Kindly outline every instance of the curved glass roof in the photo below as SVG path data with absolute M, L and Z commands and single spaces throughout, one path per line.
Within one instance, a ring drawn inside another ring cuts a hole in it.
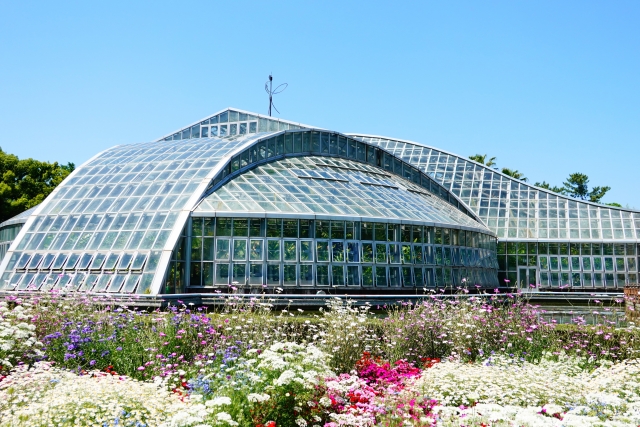
M 78 168 L 40 204 L 25 224 L 0 268 L 4 273 L 0 279 L 0 287 L 24 289 L 47 286 L 62 287 L 65 273 L 72 274 L 79 271 L 94 272 L 96 282 L 115 272 L 143 274 L 136 283 L 130 282 L 127 292 L 149 293 L 159 264 L 163 255 L 168 259 L 186 219 L 224 160 L 225 156 L 250 144 L 266 134 L 249 134 L 228 138 L 206 138 L 116 146 L 99 154 Z M 39 271 L 46 262 L 48 270 L 61 273 L 50 276 L 30 275 L 29 270 Z
M 533 240 L 574 239 L 590 241 L 605 241 L 609 240 L 635 242 L 640 240 L 640 212 L 601 205 L 572 198 L 539 188 L 508 176 L 479 163 L 444 151 L 414 142 L 361 134 L 349 134 L 358 139 L 378 146 L 422 170 L 458 197 L 470 209 L 475 212 L 490 229 L 502 240 Z
M 313 217 L 320 216 L 331 218 L 342 216 L 361 219 L 397 220 L 467 228 L 487 233 L 487 228 L 418 185 L 377 167 L 351 160 L 313 156 L 288 158 L 260 165 L 241 174 L 220 187 L 202 201 L 194 211 L 195 215 L 224 215 L 243 213 L 293 214 L 300 217 Z

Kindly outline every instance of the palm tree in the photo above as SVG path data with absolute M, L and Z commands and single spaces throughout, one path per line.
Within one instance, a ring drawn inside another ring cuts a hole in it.
M 495 159 L 496 161 L 496 157 L 492 157 L 487 161 L 486 162 L 487 154 L 482 155 L 480 154 L 475 154 L 477 155 L 469 156 L 470 159 L 487 166 L 490 167 L 495 165 L 496 164 Z
M 523 181 L 527 181 L 528 179 L 521 173 L 517 170 L 513 170 L 508 168 L 502 168 L 501 172 L 504 174 L 516 179 Z

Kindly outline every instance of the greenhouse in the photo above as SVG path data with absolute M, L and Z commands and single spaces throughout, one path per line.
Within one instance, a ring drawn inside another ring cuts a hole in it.
M 529 289 L 616 290 L 638 281 L 640 212 L 582 201 L 530 185 L 474 161 L 420 143 L 364 134 L 345 134 L 235 109 L 226 109 L 152 142 L 117 146 L 98 154 L 71 174 L 42 204 L 0 224 L 0 286 L 3 292 L 56 289 L 103 293 L 153 295 L 184 293 L 257 292 L 313 293 L 333 289 L 363 293 L 415 293 L 430 289 L 517 287 Z
M 149 295 L 226 292 L 265 293 L 314 293 L 331 289 L 361 293 L 415 293 L 430 289 L 472 286 L 491 288 L 499 286 L 496 234 L 458 196 L 427 171 L 375 143 L 344 134 L 233 109 L 227 109 L 153 142 L 117 146 L 100 153 L 78 168 L 38 206 L 0 225 L 0 246 L 6 254 L 0 265 L 0 287 L 4 293 L 55 289 L 80 292 Z

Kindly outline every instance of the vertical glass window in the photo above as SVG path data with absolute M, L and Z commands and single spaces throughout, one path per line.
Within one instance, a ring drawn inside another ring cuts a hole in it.
M 216 236 L 231 236 L 231 223 L 232 223 L 230 218 L 217 218 L 216 225 Z
M 331 239 L 344 239 L 345 237 L 345 225 L 344 221 L 331 221 Z
M 244 239 L 233 239 L 233 261 L 243 261 L 247 259 L 247 241 Z
M 414 263 L 417 264 L 424 264 L 424 260 L 423 256 L 422 245 L 415 245 L 413 246 L 414 254 Z
M 412 256 L 411 245 L 401 245 L 401 262 L 404 264 L 411 264 L 412 262 Z
M 295 286 L 297 283 L 297 274 L 296 276 L 297 265 L 285 264 L 283 267 L 283 284 L 286 286 Z
M 229 260 L 229 252 L 230 240 L 228 239 L 217 239 L 216 244 L 217 245 L 216 252 L 216 259 L 219 260 Z
M 328 286 L 329 284 L 329 269 L 328 265 L 317 265 L 316 268 L 316 284 L 320 286 Z
M 252 237 L 264 237 L 264 233 L 262 225 L 263 225 L 264 221 L 263 219 L 250 219 L 249 222 L 249 236 Z
M 361 223 L 361 232 L 362 240 L 374 240 L 373 237 L 373 223 L 370 223 L 365 222 Z
M 601 271 L 603 266 L 602 265 L 602 258 L 600 257 L 595 257 L 594 256 L 593 261 L 594 270 L 599 271 Z
M 305 286 L 313 285 L 313 265 L 309 264 L 301 264 L 300 267 L 300 285 Z
M 376 287 L 388 287 L 387 274 L 387 272 L 386 267 L 380 266 L 376 266 L 375 268 L 376 280 L 376 284 L 375 282 Z
M 326 241 L 317 241 L 316 244 L 316 255 L 317 261 L 321 262 L 322 261 L 329 261 L 329 257 L 328 242 Z
M 268 240 L 267 243 L 268 247 L 268 251 L 267 260 L 270 261 L 280 261 L 280 241 L 278 240 Z
M 284 220 L 283 223 L 283 233 L 284 237 L 289 238 L 298 238 L 298 221 L 296 220 Z
M 263 240 L 259 239 L 251 239 L 250 242 L 250 253 L 249 251 L 250 256 L 250 260 L 255 261 L 259 261 L 263 260 Z
M 267 267 L 267 284 L 270 285 L 279 285 L 280 283 L 280 265 L 278 264 L 268 264 Z
M 605 271 L 614 271 L 613 258 L 610 257 L 606 257 L 604 258 L 605 266 Z
M 359 271 L 359 270 L 358 266 L 347 266 L 347 286 L 360 286 Z
M 580 269 L 580 258 L 575 256 L 573 256 L 572 258 L 571 256 L 572 270 L 577 271 L 581 270 Z
M 371 266 L 363 266 L 362 269 L 362 286 L 365 287 L 372 287 L 374 282 L 373 271 L 373 267 Z
M 304 238 L 313 238 L 313 221 L 311 220 L 300 220 L 299 229 L 299 237 Z
M 313 241 L 306 241 L 302 240 L 301 242 L 300 240 L 300 260 L 301 262 L 308 261 L 313 261 Z
M 398 267 L 389 267 L 389 286 L 394 287 L 399 287 L 400 285 L 400 268 Z
M 332 285 L 335 286 L 344 286 L 345 283 L 344 278 L 344 269 L 342 265 L 335 265 L 335 264 L 331 266 L 332 278 Z
M 386 238 L 387 236 L 387 229 L 386 224 L 382 223 L 375 223 L 375 240 L 383 242 L 387 240 Z
M 355 263 L 360 262 L 359 253 L 359 244 L 356 242 L 348 242 L 347 245 L 347 261 L 349 262 L 353 262 Z
M 329 230 L 329 221 L 321 220 L 323 221 L 315 221 L 315 237 L 318 238 L 328 239 L 330 235 Z
M 267 219 L 267 237 L 282 237 L 282 220 L 280 219 Z
M 375 246 L 375 251 L 376 263 L 383 264 L 383 263 L 387 263 L 387 246 L 386 244 L 376 243 Z
M 216 267 L 216 284 L 228 285 L 230 283 L 229 270 L 229 265 L 227 264 L 217 264 Z
M 412 267 L 402 267 L 402 282 L 403 286 L 408 287 L 413 287 L 414 285 L 412 275 Z
M 233 266 L 233 282 L 237 282 L 241 285 L 244 285 L 246 280 L 246 264 L 240 264 L 234 263 Z
M 249 280 L 249 284 L 252 285 L 262 285 L 263 283 L 263 266 L 262 264 L 258 264 L 252 263 L 251 265 L 250 263 Z
M 362 246 L 362 262 L 373 262 L 373 244 L 371 243 L 363 243 Z
M 297 261 L 297 241 L 289 241 L 285 240 L 284 243 L 284 261 Z
M 424 282 L 423 269 L 420 267 L 414 267 L 413 271 L 415 282 L 416 287 L 419 287 L 424 286 Z
M 341 242 L 332 242 L 332 261 L 335 262 L 343 262 L 345 261 L 344 252 L 344 244 Z

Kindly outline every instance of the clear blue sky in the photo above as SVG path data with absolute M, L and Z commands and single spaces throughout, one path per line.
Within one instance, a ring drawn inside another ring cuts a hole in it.
M 262 87 L 270 71 L 278 82 L 289 82 L 289 88 L 275 100 L 284 118 L 345 132 L 361 132 L 415 140 L 466 156 L 479 153 L 497 156 L 498 166 L 520 170 L 532 182 L 545 180 L 559 186 L 570 172 L 588 173 L 592 185 L 608 185 L 613 188 L 604 200 L 640 208 L 639 173 L 640 147 L 640 1 L 546 1 L 400 2 L 350 1 L 103 2 L 1 1 L 0 13 L 0 147 L 21 157 L 81 164 L 100 151 L 114 145 L 152 140 L 227 106 L 266 113 L 267 101 Z

